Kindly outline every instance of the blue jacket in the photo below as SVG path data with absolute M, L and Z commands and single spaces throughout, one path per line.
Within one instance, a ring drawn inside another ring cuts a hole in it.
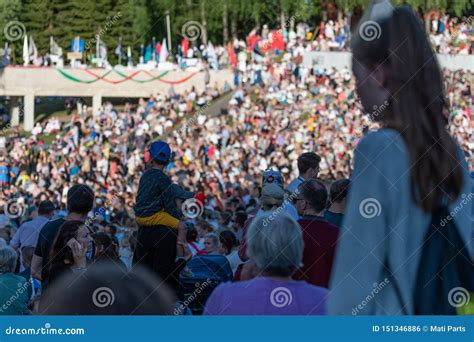
M 339 315 L 398 315 L 402 314 L 402 305 L 398 299 L 392 281 L 388 280 L 383 264 L 388 259 L 408 314 L 413 314 L 413 295 L 422 243 L 432 217 L 414 204 L 410 188 L 410 179 L 411 163 L 407 147 L 402 137 L 397 131 L 390 129 L 381 129 L 366 136 L 358 145 L 355 151 L 355 164 L 348 199 L 347 212 L 342 224 L 330 286 L 330 292 L 328 302 L 328 314 Z M 471 236 L 471 204 L 466 202 L 467 196 L 472 196 L 468 170 L 461 149 L 458 156 L 465 173 L 461 196 L 450 206 L 450 211 L 457 208 L 454 220 L 472 255 Z

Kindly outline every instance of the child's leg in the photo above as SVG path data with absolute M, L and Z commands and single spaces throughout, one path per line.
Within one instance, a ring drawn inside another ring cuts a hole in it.
M 187 242 L 186 239 L 187 232 L 188 228 L 187 229 L 187 224 L 182 221 L 180 221 L 178 225 L 178 229 L 177 248 L 177 256 L 184 256 L 184 247 Z

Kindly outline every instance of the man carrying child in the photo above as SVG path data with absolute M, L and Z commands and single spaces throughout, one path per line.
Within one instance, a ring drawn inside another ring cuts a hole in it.
M 189 251 L 185 248 L 186 242 L 187 225 L 181 220 L 182 214 L 178 204 L 182 201 L 193 197 L 194 193 L 186 191 L 176 184 L 172 183 L 170 177 L 164 173 L 171 158 L 171 150 L 168 144 L 162 141 L 156 141 L 151 144 L 148 150 L 149 155 L 148 168 L 143 174 L 140 179 L 138 192 L 134 209 L 136 218 L 139 228 L 137 239 L 137 244 L 132 263 L 145 266 L 157 273 L 168 285 L 176 291 L 178 287 L 179 272 L 183 269 L 190 256 Z

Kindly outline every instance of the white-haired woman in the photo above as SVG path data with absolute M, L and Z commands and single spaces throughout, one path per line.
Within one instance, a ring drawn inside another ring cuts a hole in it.
M 28 284 L 24 278 L 13 273 L 16 267 L 18 255 L 13 248 L 7 246 L 0 249 L 0 315 L 20 315 L 29 313 L 27 308 L 29 300 L 28 291 Z
M 296 281 L 291 279 L 292 275 L 301 264 L 303 253 L 303 242 L 301 229 L 298 223 L 287 214 L 283 213 L 273 216 L 269 214 L 256 217 L 249 228 L 248 235 L 248 253 L 250 258 L 256 265 L 258 269 L 258 276 L 253 280 L 222 284 L 213 292 L 206 304 L 204 314 L 211 315 L 320 315 L 325 313 L 326 289 L 308 284 L 304 281 Z

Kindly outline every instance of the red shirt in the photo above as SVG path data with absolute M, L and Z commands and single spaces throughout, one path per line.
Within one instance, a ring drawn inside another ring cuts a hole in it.
M 331 273 L 339 231 L 339 228 L 321 217 L 313 216 L 303 216 L 298 221 L 302 228 L 304 244 L 303 261 L 303 266 L 295 272 L 292 279 L 299 280 L 304 280 L 314 285 L 328 288 L 330 279 Z

